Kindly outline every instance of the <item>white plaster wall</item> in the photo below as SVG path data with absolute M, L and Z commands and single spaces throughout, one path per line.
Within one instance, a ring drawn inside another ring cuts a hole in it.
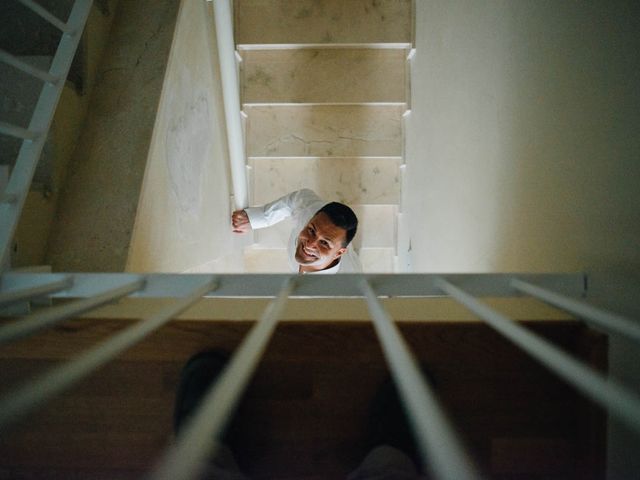
M 196 271 L 237 271 L 241 266 L 240 250 L 235 248 L 229 225 L 230 204 L 227 154 L 214 29 L 209 2 L 204 1 L 182 0 L 150 149 L 127 267 L 127 271 L 152 271 L 173 272 Z
M 628 1 L 561 2 L 553 0 L 416 0 L 416 53 L 412 65 L 412 112 L 407 122 L 407 201 L 413 269 L 419 272 L 572 271 L 581 270 L 623 273 L 637 280 L 640 273 L 640 40 L 640 3 Z M 640 468 L 637 436 L 611 421 L 608 442 L 608 478 L 636 478 Z M 622 340 L 611 338 L 609 355 L 611 375 L 633 388 L 640 384 L 639 354 Z M 596 300 L 627 312 L 628 301 L 614 299 L 612 293 L 621 293 L 615 284 L 596 274 L 592 291 Z M 637 312 L 638 294 L 631 295 Z
M 620 267 L 637 271 L 640 264 L 640 71 L 639 9 L 637 2 L 579 2 L 535 1 L 417 0 L 416 55 L 412 64 L 413 108 L 407 127 L 407 167 L 409 190 L 407 209 L 411 223 L 412 258 L 414 270 L 423 272 L 548 271 Z

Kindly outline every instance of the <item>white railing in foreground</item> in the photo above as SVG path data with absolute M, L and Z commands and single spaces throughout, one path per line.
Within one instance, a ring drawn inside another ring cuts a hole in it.
M 520 297 L 523 290 L 567 310 L 580 312 L 580 317 L 601 327 L 633 338 L 636 331 L 618 327 L 622 325 L 637 325 L 634 321 L 593 307 L 581 298 L 586 294 L 586 276 L 581 274 L 383 275 L 294 276 L 288 275 L 36 274 L 7 273 L 0 277 L 0 304 L 11 306 L 31 298 L 76 298 L 62 306 L 50 307 L 0 327 L 0 338 L 9 341 L 29 335 L 121 296 L 176 298 L 173 305 L 104 341 L 68 363 L 54 368 L 0 399 L 0 434 L 5 435 L 23 417 L 141 340 L 203 297 L 276 297 L 237 350 L 218 382 L 214 385 L 189 425 L 154 471 L 153 478 L 196 478 L 203 458 L 213 448 L 257 366 L 289 298 L 322 297 L 364 297 L 392 374 L 405 404 L 425 462 L 437 478 L 476 478 L 477 474 L 426 381 L 422 377 L 410 351 L 392 320 L 384 310 L 377 297 L 423 297 L 447 295 L 467 308 L 540 363 L 598 403 L 640 435 L 640 398 L 522 326 L 479 301 L 476 297 Z
M 283 312 L 286 302 L 294 290 L 297 278 L 293 277 L 286 280 L 276 299 L 270 303 L 259 320 L 240 345 L 219 379 L 202 400 L 202 405 L 189 421 L 179 437 L 175 446 L 171 448 L 157 468 L 152 477 L 156 479 L 197 478 L 207 458 L 215 453 L 215 448 L 220 445 L 216 442 L 222 435 L 224 428 L 232 415 L 261 358 Z
M 22 139 L 22 145 L 5 191 L 0 193 L 0 269 L 9 265 L 10 246 L 31 185 L 34 173 L 39 159 L 70 67 L 92 5 L 92 0 L 76 0 L 66 23 L 57 18 L 33 0 L 18 0 L 25 6 L 63 32 L 62 36 L 48 72 L 40 71 L 6 52 L 0 52 L 0 60 L 16 68 L 45 82 L 39 96 L 31 121 L 26 129 L 3 122 L 0 125 L 0 133 Z
M 422 459 L 431 459 L 429 466 L 434 476 L 441 479 L 473 479 L 480 478 L 473 463 L 465 453 L 428 383 L 424 379 L 417 362 L 411 353 L 398 328 L 383 308 L 369 283 L 363 279 L 362 290 L 367 302 L 373 323 L 395 383 L 405 405 L 415 432 Z

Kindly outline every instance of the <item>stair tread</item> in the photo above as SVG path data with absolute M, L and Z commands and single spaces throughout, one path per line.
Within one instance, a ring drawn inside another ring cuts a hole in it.
M 309 188 L 315 191 L 321 198 L 332 199 L 348 204 L 384 204 L 389 205 L 398 204 L 400 200 L 400 167 L 402 159 L 394 157 L 347 157 L 297 158 L 285 157 L 283 158 L 254 158 L 249 160 L 252 170 L 254 204 L 263 204 L 297 189 Z
M 248 50 L 242 52 L 243 102 L 289 102 L 293 103 L 320 102 L 404 102 L 406 91 L 406 52 L 402 50 L 360 49 L 298 49 L 294 50 Z
M 244 252 L 245 266 L 245 271 L 249 273 L 290 273 L 287 256 L 287 252 L 286 248 L 262 248 L 258 246 L 246 247 Z M 394 248 L 383 247 L 381 248 L 362 248 L 358 252 L 364 273 L 390 273 L 394 272 Z
M 403 105 L 296 105 L 280 106 L 266 105 L 264 106 L 244 106 L 247 117 L 247 151 L 249 156 L 398 156 L 402 154 L 403 142 L 402 116 L 406 109 Z
M 281 0 L 277 2 L 262 0 L 236 0 L 234 9 L 236 13 L 235 20 L 236 42 L 245 44 L 266 43 L 334 43 L 411 42 L 412 31 L 411 16 L 412 0 L 351 0 L 347 2 L 343 0 L 326 0 L 322 2 L 293 0 Z

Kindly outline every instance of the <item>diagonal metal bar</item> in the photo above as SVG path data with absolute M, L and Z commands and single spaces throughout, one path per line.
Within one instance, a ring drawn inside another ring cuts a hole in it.
M 6 122 L 0 121 L 0 134 L 2 134 L 25 140 L 36 140 L 40 135 L 36 132 L 26 129 L 17 126 Z
M 51 13 L 33 0 L 19 0 L 19 2 L 50 23 L 63 32 L 68 33 L 72 30 L 70 25 L 65 23 Z
M 522 280 L 516 278 L 511 281 L 511 285 L 516 289 L 569 312 L 610 332 L 614 332 L 620 334 L 640 343 L 640 325 L 632 320 L 617 314 L 611 313 L 587 303 Z
M 23 141 L 9 181 L 4 193 L 4 202 L 0 204 L 0 268 L 5 268 L 9 263 L 10 247 L 32 180 L 43 146 L 53 118 L 54 112 L 64 86 L 64 81 L 59 81 L 54 84 L 50 83 L 45 83 L 42 89 L 31 120 L 28 130 L 32 132 L 43 132 L 31 141 Z M 69 16 L 68 23 L 68 33 L 62 36 L 49 71 L 50 75 L 66 80 L 69 69 L 92 5 L 92 0 L 76 0 Z M 30 8 L 34 6 L 34 11 L 45 10 L 31 0 L 20 0 Z
M 6 432 L 9 427 L 17 422 L 25 415 L 57 394 L 62 392 L 143 339 L 148 335 L 197 302 L 205 295 L 217 287 L 214 279 L 209 279 L 205 284 L 197 287 L 191 294 L 156 314 L 128 328 L 82 354 L 74 360 L 54 368 L 26 384 L 0 400 L 0 433 Z
M 1 61 L 43 81 L 43 82 L 56 83 L 60 78 L 53 75 L 48 72 L 35 67 L 0 48 L 0 61 Z
M 12 291 L 0 292 L 0 306 L 7 305 L 16 302 L 27 300 L 52 293 L 69 288 L 73 285 L 73 278 L 70 276 L 66 276 L 61 279 L 27 288 L 19 289 Z
M 361 286 L 378 336 L 395 382 L 407 409 L 423 460 L 429 467 L 436 478 L 456 480 L 481 478 L 472 462 L 465 452 L 437 400 L 421 373 L 416 361 L 394 322 L 383 308 L 368 281 L 363 280 Z
M 215 454 L 218 445 L 217 440 L 222 433 L 263 354 L 281 316 L 288 299 L 295 289 L 296 277 L 289 277 L 286 281 L 277 297 L 270 303 L 261 317 L 240 345 L 220 377 L 204 397 L 198 410 L 188 422 L 174 446 L 170 448 L 150 477 L 155 480 L 187 480 L 198 478 L 206 458 Z
M 0 327 L 0 345 L 23 338 L 35 333 L 40 330 L 51 326 L 59 322 L 88 311 L 141 289 L 145 284 L 144 278 L 140 278 L 136 280 L 108 290 L 96 296 L 71 302 L 63 305 L 49 308 L 41 312 L 37 312 L 33 314 L 7 324 Z
M 438 283 L 441 289 L 489 324 L 496 330 L 553 372 L 572 385 L 595 402 L 608 409 L 609 413 L 618 418 L 640 434 L 640 399 L 635 395 L 614 381 L 607 378 L 542 338 L 516 323 L 507 317 L 492 309 L 464 291 L 441 278 Z

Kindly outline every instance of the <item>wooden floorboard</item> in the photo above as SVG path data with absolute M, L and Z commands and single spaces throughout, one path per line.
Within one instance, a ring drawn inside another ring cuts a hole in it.
M 534 479 L 551 478 L 600 478 L 604 452 L 604 422 L 602 413 L 486 326 L 479 323 L 405 324 L 400 329 L 432 380 L 434 388 L 482 469 L 494 478 Z M 66 478 L 115 479 L 137 478 L 153 464 L 172 437 L 171 424 L 173 401 L 181 367 L 191 355 L 206 348 L 232 352 L 252 325 L 244 322 L 173 321 L 51 403 L 0 440 L 0 479 Z M 363 323 L 290 323 L 279 325 L 234 422 L 234 445 L 242 445 L 236 455 L 252 478 L 342 478 L 363 459 L 370 403 L 389 374 L 371 326 Z M 5 392 L 31 376 L 72 356 L 131 323 L 124 320 L 74 320 L 28 340 L 0 348 L 0 391 Z M 579 322 L 534 322 L 527 325 L 560 346 L 606 369 L 606 343 L 604 337 L 587 331 Z

